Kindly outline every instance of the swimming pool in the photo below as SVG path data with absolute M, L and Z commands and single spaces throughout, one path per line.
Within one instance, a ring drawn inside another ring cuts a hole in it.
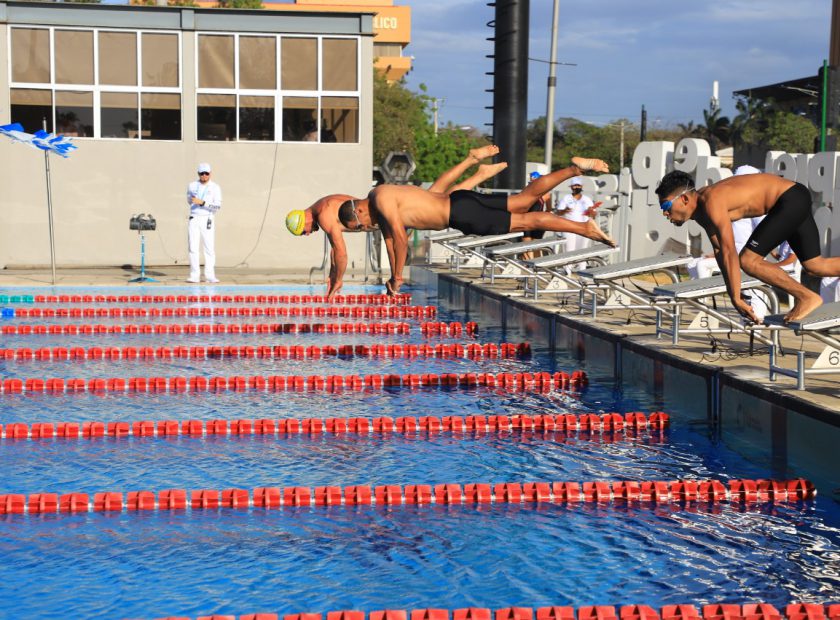
M 255 507 L 0 516 L 0 547 L 4 556 L 0 617 L 149 617 L 266 611 L 285 613 L 309 611 L 615 604 L 665 604 L 764 601 L 781 608 L 790 602 L 836 599 L 840 570 L 840 511 L 835 503 L 819 496 L 813 501 L 778 504 L 696 503 L 510 503 L 439 505 Z M 520 430 L 187 435 L 0 440 L 0 463 L 5 479 L 0 493 L 82 493 L 275 487 L 498 483 L 502 482 L 767 478 L 771 473 L 718 443 L 676 411 L 670 428 L 608 433 Z M 0 424 L 48 422 L 275 419 L 552 415 L 563 413 L 654 411 L 662 407 L 650 394 L 622 386 L 592 384 L 581 391 L 516 392 L 487 388 L 417 387 L 329 391 L 106 392 L 2 394 Z M 328 375 L 482 373 L 577 370 L 574 359 L 535 348 L 531 355 L 505 358 L 324 356 L 304 359 L 240 357 L 168 359 L 2 360 L 0 377 L 70 377 Z M 420 319 L 406 318 L 409 334 L 344 333 L 19 335 L 4 336 L 3 347 L 315 346 L 522 342 L 524 334 L 480 324 L 477 338 L 421 335 Z M 3 324 L 68 324 L 69 318 L 5 318 Z M 182 324 L 188 320 L 174 317 L 108 319 L 113 324 L 148 322 Z M 442 311 L 433 321 L 466 321 Z M 81 288 L 78 293 L 125 293 Z M 312 323 L 323 319 L 299 317 L 295 321 Z M 309 289 L 289 289 L 285 293 L 310 293 Z

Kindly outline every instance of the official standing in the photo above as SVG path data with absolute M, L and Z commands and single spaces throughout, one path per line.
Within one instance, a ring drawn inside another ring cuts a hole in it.
M 215 215 L 222 206 L 222 194 L 220 186 L 211 180 L 211 166 L 207 163 L 201 163 L 198 167 L 198 180 L 191 182 L 188 187 L 187 194 L 187 201 L 190 208 L 188 231 L 188 247 L 190 267 L 190 274 L 187 281 L 191 283 L 199 283 L 200 276 L 199 241 L 203 247 L 205 263 L 204 273 L 206 283 L 218 283 L 215 273 Z

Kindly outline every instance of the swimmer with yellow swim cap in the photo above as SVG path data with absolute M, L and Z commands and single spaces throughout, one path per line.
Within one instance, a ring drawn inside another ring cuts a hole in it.
M 286 216 L 286 227 L 293 235 L 298 236 L 303 235 L 306 224 L 306 212 L 303 210 L 293 210 Z

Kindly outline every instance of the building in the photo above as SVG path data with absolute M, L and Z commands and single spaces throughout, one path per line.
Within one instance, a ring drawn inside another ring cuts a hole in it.
M 291 238 L 283 223 L 287 210 L 305 207 L 330 192 L 365 195 L 370 188 L 372 151 L 372 74 L 374 14 L 364 11 L 215 10 L 197 8 L 0 1 L 0 123 L 19 122 L 31 133 L 46 119 L 47 128 L 73 137 L 78 148 L 68 160 L 51 159 L 56 255 L 58 265 L 115 265 L 139 262 L 139 241 L 127 228 L 132 213 L 153 213 L 159 226 L 146 240 L 148 264 L 186 264 L 186 184 L 195 178 L 197 162 L 209 161 L 224 192 L 224 205 L 218 217 L 217 260 L 219 267 L 244 265 L 303 271 L 321 263 L 325 249 L 321 238 Z M 44 160 L 40 153 L 5 140 L 0 143 L 0 197 L 0 265 L 46 265 L 49 257 Z M 347 235 L 351 261 L 361 262 L 364 252 L 364 235 Z

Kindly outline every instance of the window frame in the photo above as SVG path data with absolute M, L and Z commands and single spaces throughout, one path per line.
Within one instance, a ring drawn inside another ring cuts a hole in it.
M 184 103 L 183 84 L 183 59 L 182 32 L 177 30 L 134 29 L 128 28 L 64 26 L 49 26 L 18 24 L 9 26 L 7 53 L 9 89 L 24 89 L 52 91 L 52 128 L 56 129 L 56 93 L 62 91 L 93 92 L 93 121 L 94 135 L 74 137 L 74 139 L 83 140 L 173 142 L 183 142 Z M 93 84 L 65 84 L 55 82 L 55 30 L 65 31 L 69 30 L 91 32 L 93 37 Z M 12 80 L 12 29 L 37 30 L 49 30 L 49 49 L 50 83 L 17 82 Z M 99 32 L 135 33 L 136 53 L 136 86 L 100 84 L 99 72 Z M 177 36 L 178 62 L 178 87 L 142 86 L 142 56 L 143 34 L 168 34 Z M 181 137 L 177 140 L 171 140 L 142 137 L 142 94 L 178 94 L 181 101 L 180 109 Z M 137 95 L 138 134 L 137 138 L 121 137 L 101 137 L 101 92 L 128 93 Z
M 282 143 L 287 144 L 359 144 L 361 140 L 361 129 L 357 130 L 356 142 L 325 143 L 319 140 L 310 142 L 285 140 L 283 134 L 283 97 L 301 97 L 316 98 L 318 103 L 316 119 L 318 135 L 321 136 L 321 102 L 324 97 L 353 97 L 358 101 L 359 119 L 362 105 L 361 88 L 362 79 L 361 56 L 361 36 L 340 34 L 295 34 L 259 32 L 207 31 L 196 31 L 194 40 L 195 76 L 195 129 L 196 141 L 212 143 L 219 140 L 209 140 L 198 138 L 198 95 L 234 95 L 236 100 L 235 119 L 235 137 L 234 142 L 248 144 Z M 249 89 L 239 88 L 240 76 L 240 37 L 275 37 L 275 89 Z M 317 82 L 315 90 L 283 90 L 281 78 L 282 68 L 282 42 L 283 38 L 296 38 L 317 39 Z M 201 36 L 234 36 L 234 88 L 203 88 L 199 86 L 200 57 L 199 52 L 199 40 Z M 356 41 L 356 89 L 351 91 L 335 91 L 323 89 L 323 39 L 348 39 Z M 244 140 L 240 138 L 240 96 L 274 97 L 274 140 Z

